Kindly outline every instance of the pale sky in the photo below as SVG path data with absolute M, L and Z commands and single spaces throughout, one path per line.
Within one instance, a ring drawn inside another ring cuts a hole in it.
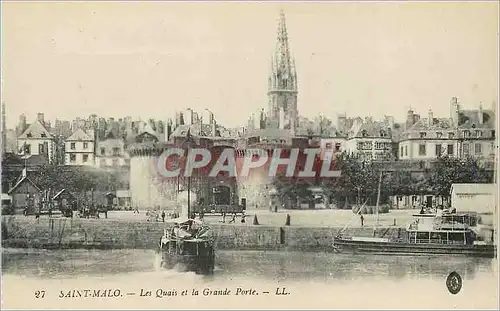
M 107 117 L 139 116 L 143 118 L 166 119 L 182 108 L 190 107 L 200 112 L 204 108 L 211 109 L 220 123 L 227 126 L 246 125 L 249 114 L 267 106 L 267 79 L 270 67 L 270 57 L 275 48 L 277 24 L 280 8 L 285 11 L 291 48 L 296 60 L 299 92 L 298 104 L 299 114 L 310 117 L 320 113 L 332 118 L 344 111 L 349 116 L 370 116 L 381 118 L 384 114 L 391 115 L 402 121 L 409 106 L 424 116 L 431 107 L 435 116 L 448 117 L 450 97 L 457 96 L 465 107 L 476 108 L 481 100 L 487 109 L 498 97 L 498 6 L 497 2 L 483 3 L 473 1 L 468 3 L 341 3 L 169 3 L 147 2 L 2 3 L 2 69 L 3 87 L 2 98 L 5 102 L 8 126 L 13 127 L 21 113 L 26 113 L 29 122 L 36 117 L 36 112 L 44 112 L 47 119 L 85 117 L 93 113 Z

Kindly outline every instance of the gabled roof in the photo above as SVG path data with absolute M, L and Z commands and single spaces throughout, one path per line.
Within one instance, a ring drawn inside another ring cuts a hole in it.
M 18 139 L 42 139 L 53 138 L 53 136 L 45 127 L 40 121 L 36 120 L 31 124 L 30 124 L 26 130 L 20 135 L 19 135 Z
M 27 182 L 31 183 L 38 191 L 42 191 L 41 190 L 31 179 L 26 176 L 28 175 L 24 175 L 8 192 L 9 195 L 22 184 L 22 183 Z
M 70 192 L 65 189 L 60 190 L 56 195 L 53 196 L 55 197 L 51 198 L 54 200 L 59 198 L 59 197 L 65 193 L 66 193 L 72 197 L 74 198 L 74 195 Z
M 463 194 L 469 194 L 467 195 L 476 194 L 489 194 L 493 195 L 496 193 L 497 189 L 497 185 L 492 183 L 487 184 L 481 183 L 453 183 L 450 189 L 450 193 Z
M 93 141 L 94 139 L 87 133 L 83 130 L 83 129 L 79 128 L 71 134 L 66 140 L 67 141 Z
M 376 121 L 368 117 L 365 121 L 364 119 L 360 125 L 359 121 L 354 123 L 351 134 L 349 138 L 359 138 L 364 137 L 373 138 L 377 137 L 391 139 L 391 132 L 388 127 L 384 122 Z

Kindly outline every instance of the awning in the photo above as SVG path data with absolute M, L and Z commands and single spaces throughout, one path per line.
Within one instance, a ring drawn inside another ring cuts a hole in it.
M 1 198 L 2 202 L 4 200 L 12 200 L 12 197 L 10 195 L 3 193 L 1 194 Z
M 117 190 L 116 193 L 116 197 L 119 198 L 128 198 L 130 197 L 130 193 L 129 190 Z

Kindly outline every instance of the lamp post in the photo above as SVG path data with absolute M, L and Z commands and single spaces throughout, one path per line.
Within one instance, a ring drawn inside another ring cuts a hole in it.
M 190 201 L 191 197 L 190 191 L 191 193 L 191 173 L 188 177 L 187 184 L 187 215 L 189 219 L 191 212 L 191 205 Z M 183 149 L 187 149 L 189 156 L 189 150 L 193 142 L 194 142 L 190 132 L 190 129 L 188 129 L 186 137 L 182 143 L 182 145 L 181 143 Z M 189 162 L 189 157 L 188 160 Z

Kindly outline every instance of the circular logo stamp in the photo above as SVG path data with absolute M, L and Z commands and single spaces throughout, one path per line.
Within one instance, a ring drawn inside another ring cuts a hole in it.
M 453 271 L 448 276 L 446 280 L 446 285 L 450 293 L 454 295 L 459 293 L 462 287 L 462 279 L 460 275 L 457 272 Z

